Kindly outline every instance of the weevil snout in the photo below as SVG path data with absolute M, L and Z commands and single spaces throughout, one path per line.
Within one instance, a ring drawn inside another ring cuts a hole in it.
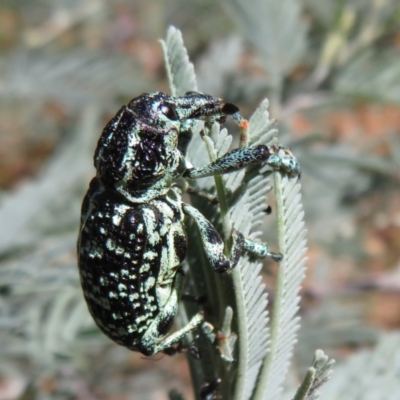
M 236 121 L 239 114 L 239 108 L 233 104 L 224 102 L 222 99 L 216 98 L 209 95 L 197 92 L 187 92 L 184 96 L 175 98 L 175 103 L 177 107 L 180 119 L 198 119 L 223 123 L 228 115 L 236 116 L 234 118 Z

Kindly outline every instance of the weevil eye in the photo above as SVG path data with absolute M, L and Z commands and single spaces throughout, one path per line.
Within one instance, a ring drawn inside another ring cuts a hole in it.
M 172 105 L 164 103 L 165 104 L 161 104 L 160 108 L 161 112 L 171 120 L 175 121 L 179 119 L 178 114 L 177 114 L 175 109 Z

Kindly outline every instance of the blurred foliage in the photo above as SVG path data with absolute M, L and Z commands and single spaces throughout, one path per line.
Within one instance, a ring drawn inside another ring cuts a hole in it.
M 238 104 L 246 117 L 264 97 L 270 98 L 271 116 L 279 119 L 280 139 L 292 149 L 303 166 L 303 199 L 310 242 L 308 274 L 303 290 L 302 327 L 288 390 L 292 394 L 310 363 L 310 350 L 320 347 L 340 361 L 359 349 L 372 347 L 383 329 L 400 328 L 400 195 L 399 191 L 400 141 L 400 97 L 399 93 L 400 7 L 397 0 L 287 0 L 278 2 L 258 0 L 194 1 L 61 0 L 5 1 L 0 2 L 0 322 L 1 381 L 0 398 L 52 399 L 101 398 L 167 399 L 168 389 L 176 388 L 190 399 L 190 385 L 184 359 L 155 357 L 151 362 L 110 343 L 95 327 L 82 303 L 76 268 L 75 244 L 81 199 L 93 173 L 92 152 L 102 127 L 122 103 L 144 91 L 168 90 L 159 40 L 171 23 L 181 29 L 197 72 L 199 89 Z M 329 384 L 346 393 L 346 378 L 372 360 L 385 358 L 396 345 L 397 336 L 384 337 L 375 353 L 363 353 L 337 370 Z M 265 265 L 265 282 L 273 300 L 275 270 L 273 265 Z M 395 383 L 396 368 L 380 369 L 383 382 Z M 274 243 L 271 227 L 269 220 L 264 227 L 266 238 Z M 373 364 L 365 376 L 377 375 Z M 386 394 L 372 392 L 378 400 Z

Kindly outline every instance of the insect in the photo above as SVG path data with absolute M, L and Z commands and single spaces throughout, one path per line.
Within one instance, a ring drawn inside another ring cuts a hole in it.
M 92 180 L 82 206 L 81 225 L 78 243 L 79 269 L 84 296 L 94 321 L 107 336 L 119 344 L 148 356 L 162 351 L 169 352 L 191 331 L 202 325 L 204 321 L 203 313 L 199 312 L 180 330 L 169 334 L 183 289 L 184 275 L 181 265 L 186 256 L 187 244 L 183 219 L 190 216 L 197 224 L 204 248 L 212 268 L 218 273 L 224 273 L 234 268 L 242 252 L 247 251 L 258 257 L 269 256 L 279 261 L 282 256 L 269 251 L 268 245 L 244 238 L 240 232 L 232 231 L 233 248 L 229 257 L 225 256 L 223 241 L 214 227 L 197 209 L 182 201 L 180 188 L 174 183 L 178 177 L 193 179 L 236 171 L 252 164 L 267 163 L 273 168 L 293 176 L 299 175 L 300 169 L 296 160 L 285 147 L 277 145 L 261 145 L 233 150 L 206 166 L 195 168 L 184 158 L 197 120 L 223 123 L 229 115 L 239 123 L 242 119 L 236 106 L 205 94 L 190 92 L 178 98 L 160 92 L 140 95 L 121 108 L 104 129 L 98 142 L 94 157 L 97 174 Z

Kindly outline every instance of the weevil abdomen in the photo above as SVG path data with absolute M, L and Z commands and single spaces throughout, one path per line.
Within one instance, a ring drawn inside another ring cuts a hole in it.
M 83 217 L 79 250 L 81 279 L 84 295 L 91 313 L 96 323 L 107 336 L 118 343 L 136 351 L 141 337 L 170 298 L 175 276 L 186 253 L 186 239 L 183 227 L 183 214 L 179 202 L 164 196 L 145 203 L 128 203 L 112 191 L 104 190 L 95 177 L 84 202 L 82 213 Z

